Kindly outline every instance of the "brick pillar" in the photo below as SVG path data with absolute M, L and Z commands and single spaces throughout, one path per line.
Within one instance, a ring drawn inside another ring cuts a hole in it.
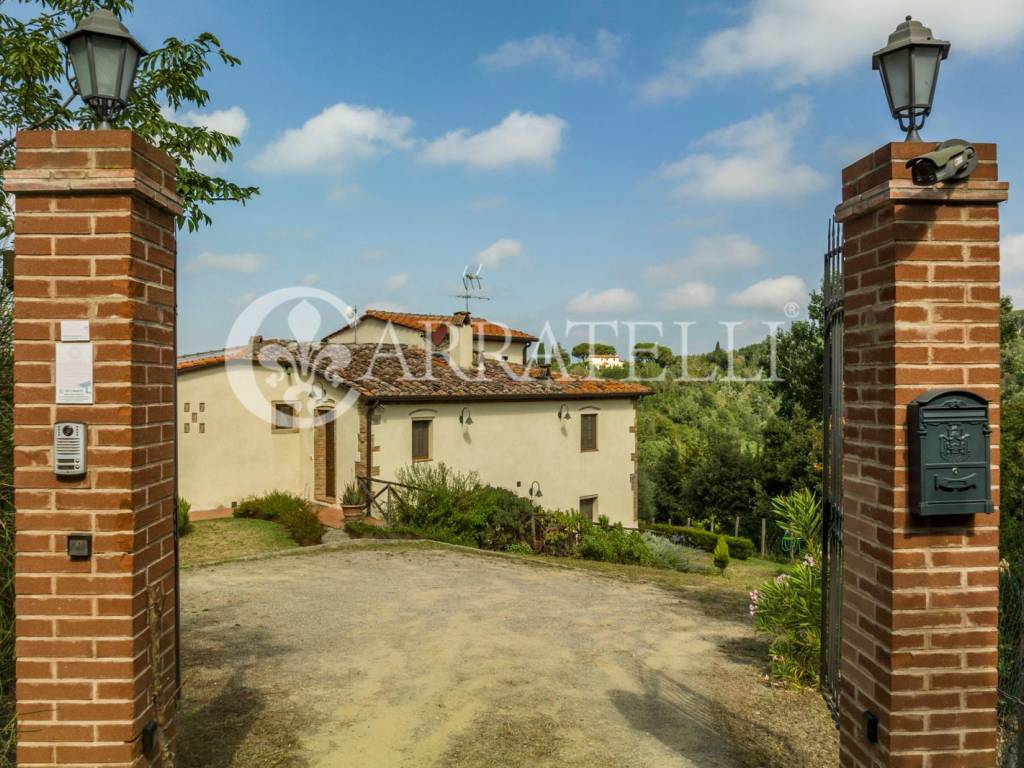
M 6 191 L 16 194 L 15 319 L 15 433 L 18 758 L 20 767 L 65 765 L 170 766 L 174 742 L 175 662 L 174 439 L 175 215 L 182 211 L 175 193 L 175 163 L 127 131 L 23 132 L 17 138 L 17 170 L 5 176 Z M 59 405 L 55 401 L 56 351 L 62 320 L 88 320 L 95 382 L 93 404 Z M 53 426 L 58 420 L 87 423 L 87 475 L 61 479 L 54 475 Z M 91 533 L 94 554 L 88 559 L 72 559 L 67 552 L 67 533 Z M 149 722 L 157 722 L 156 746 L 143 756 L 142 733 Z
M 969 390 L 990 400 L 993 501 L 998 505 L 999 337 L 999 202 L 1006 201 L 1008 184 L 998 182 L 994 145 L 977 145 L 981 163 L 967 183 L 914 187 L 905 160 L 930 150 L 933 144 L 902 143 L 885 146 L 843 170 L 843 201 L 836 217 L 845 224 L 844 537 L 845 555 L 841 717 L 842 768 L 992 768 L 996 765 L 998 513 L 925 519 L 908 514 L 907 403 L 933 388 Z M 879 742 L 873 745 L 865 738 L 864 713 L 868 709 L 879 718 Z

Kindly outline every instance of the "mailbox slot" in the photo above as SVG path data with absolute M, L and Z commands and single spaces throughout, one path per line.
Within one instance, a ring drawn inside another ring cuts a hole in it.
M 924 517 L 992 513 L 990 459 L 990 431 L 987 400 L 973 393 L 964 391 L 932 390 L 921 395 L 908 405 L 908 442 L 910 506 L 912 513 Z

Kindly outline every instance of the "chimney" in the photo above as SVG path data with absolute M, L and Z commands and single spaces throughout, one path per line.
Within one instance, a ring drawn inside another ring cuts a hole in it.
M 538 364 L 538 373 L 536 378 L 540 380 L 551 380 L 551 363 L 545 363 L 543 364 Z
M 474 339 L 473 326 L 468 324 L 459 324 L 454 322 L 450 329 L 449 352 L 450 362 L 467 372 L 474 366 Z M 453 320 L 457 320 L 459 316 L 465 313 L 457 313 Z M 468 320 L 468 314 L 464 315 Z

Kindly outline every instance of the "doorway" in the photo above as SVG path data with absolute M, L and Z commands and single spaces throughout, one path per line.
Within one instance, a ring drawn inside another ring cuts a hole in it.
M 336 449 L 335 422 L 332 409 L 318 411 L 314 437 L 314 461 L 315 471 L 314 484 L 317 497 L 324 500 L 335 501 L 337 496 L 336 481 Z

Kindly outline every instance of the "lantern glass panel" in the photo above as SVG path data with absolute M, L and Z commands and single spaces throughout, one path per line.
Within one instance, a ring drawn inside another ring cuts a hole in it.
M 122 72 L 122 61 L 123 49 L 127 47 L 126 41 L 115 38 L 96 34 L 92 39 L 93 52 L 95 65 L 96 83 L 95 95 L 103 97 L 120 98 L 120 90 L 119 76 Z
M 95 93 L 95 85 L 92 79 L 92 72 L 89 60 L 88 40 L 84 34 L 70 40 L 68 44 L 69 52 L 76 77 L 80 94 L 86 97 Z
M 140 58 L 140 52 L 131 44 L 125 46 L 123 75 L 120 87 L 120 96 L 121 100 L 127 103 L 131 94 L 135 79 L 136 72 Z
M 898 113 L 907 109 L 910 105 L 910 52 L 908 48 L 903 48 L 888 53 L 881 57 L 881 64 L 893 111 Z
M 914 74 L 914 99 L 917 106 L 929 109 L 939 65 L 940 48 L 931 46 L 921 46 L 913 49 L 914 63 L 915 67 Z

